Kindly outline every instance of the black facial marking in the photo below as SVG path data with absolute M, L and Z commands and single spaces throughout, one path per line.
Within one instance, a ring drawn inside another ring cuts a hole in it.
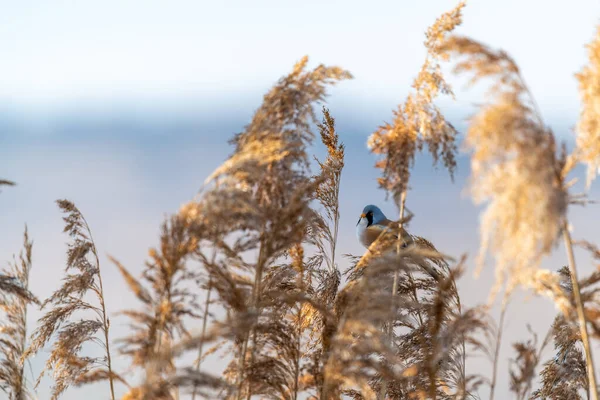
M 371 226 L 373 223 L 373 212 L 371 211 L 369 211 L 366 215 L 368 222 L 367 226 Z

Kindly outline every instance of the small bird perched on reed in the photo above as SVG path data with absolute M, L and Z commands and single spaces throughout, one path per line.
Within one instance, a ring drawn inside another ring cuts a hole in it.
M 364 208 L 357 224 L 356 234 L 359 241 L 367 250 L 371 244 L 380 237 L 381 234 L 388 235 L 392 235 L 393 239 L 398 239 L 398 233 L 403 240 L 402 248 L 413 242 L 412 236 L 396 222 L 389 220 L 377 206 L 373 205 L 367 205 Z
M 359 241 L 365 248 L 369 249 L 372 243 L 379 239 L 382 243 L 384 247 L 374 252 L 382 251 L 385 255 L 385 259 L 389 256 L 395 257 L 398 253 L 389 250 L 397 249 L 396 245 L 398 238 L 402 238 L 400 247 L 403 249 L 411 245 L 415 245 L 423 250 L 436 251 L 433 245 L 426 240 L 409 234 L 403 227 L 401 227 L 399 221 L 390 221 L 377 206 L 372 205 L 365 206 L 357 224 L 357 237 Z M 423 260 L 416 263 L 418 266 L 436 280 L 440 280 L 440 275 L 436 270 L 434 265 Z

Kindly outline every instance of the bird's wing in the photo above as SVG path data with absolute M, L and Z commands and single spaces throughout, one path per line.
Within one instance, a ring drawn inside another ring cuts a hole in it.
M 379 225 L 374 224 L 367 227 L 363 234 L 363 241 L 369 244 L 372 243 L 378 239 L 379 239 L 381 234 L 385 231 L 384 235 L 392 235 L 395 240 L 397 237 L 387 226 Z
M 371 235 L 373 235 L 373 240 L 377 239 L 381 233 L 381 232 L 385 230 L 396 239 L 398 238 L 398 232 L 407 244 L 411 243 L 413 240 L 411 235 L 403 228 L 399 228 L 397 223 L 386 218 L 382 221 L 376 224 L 371 225 L 367 229 L 367 234 L 369 235 L 369 239 L 371 239 Z
M 386 218 L 385 218 L 379 222 L 378 221 L 378 225 L 381 225 L 391 227 L 397 227 L 397 224 L 393 221 L 390 220 Z

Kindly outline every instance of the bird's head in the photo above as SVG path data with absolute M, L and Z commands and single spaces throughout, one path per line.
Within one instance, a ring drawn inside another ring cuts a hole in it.
M 358 225 L 365 218 L 367 222 L 367 226 L 374 225 L 372 224 L 377 224 L 382 221 L 386 218 L 382 211 L 378 207 L 374 205 L 368 205 L 364 207 L 364 208 L 357 224 Z

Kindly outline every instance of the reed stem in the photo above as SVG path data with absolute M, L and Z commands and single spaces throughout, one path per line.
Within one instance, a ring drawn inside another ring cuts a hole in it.
M 579 322 L 581 337 L 585 352 L 586 358 L 586 367 L 588 376 L 589 398 L 592 400 L 598 400 L 598 394 L 591 348 L 587 328 L 587 323 L 585 315 L 584 307 L 581 296 L 578 280 L 572 240 L 569 233 L 567 220 L 564 221 L 563 228 L 563 237 L 567 253 L 573 289 L 573 293 Z

